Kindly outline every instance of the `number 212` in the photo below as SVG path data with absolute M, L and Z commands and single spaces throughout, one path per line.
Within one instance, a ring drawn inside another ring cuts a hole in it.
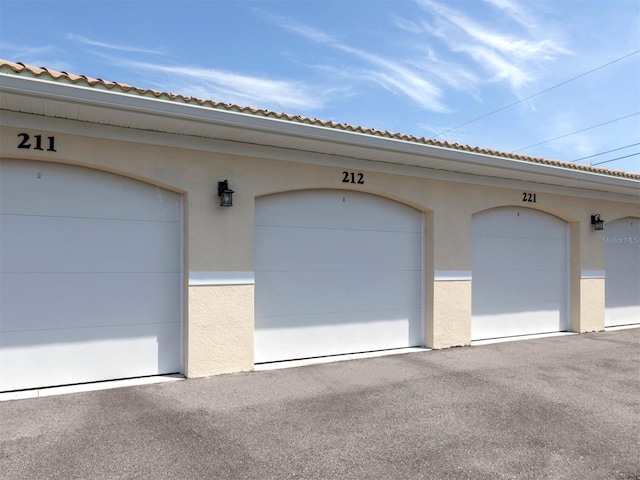
M 363 173 L 358 173 L 343 171 L 343 176 L 342 183 L 360 184 L 364 184 L 364 177 Z

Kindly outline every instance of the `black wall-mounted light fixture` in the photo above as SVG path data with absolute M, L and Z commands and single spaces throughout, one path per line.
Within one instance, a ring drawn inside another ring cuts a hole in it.
M 220 207 L 231 207 L 233 204 L 232 200 L 232 196 L 234 192 L 233 190 L 229 189 L 228 183 L 227 179 L 221 182 L 218 182 L 218 195 L 220 198 Z
M 602 220 L 599 214 L 594 214 L 596 215 L 591 215 L 591 224 L 594 225 L 594 230 L 599 231 L 604 230 L 604 220 Z

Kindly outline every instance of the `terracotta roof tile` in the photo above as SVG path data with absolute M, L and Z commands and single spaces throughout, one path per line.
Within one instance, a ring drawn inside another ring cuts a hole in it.
M 22 63 L 0 59 L 0 71 L 61 82 L 119 91 L 123 93 L 160 98 L 190 104 L 196 104 L 213 108 L 284 120 L 291 122 L 300 123 L 388 138 L 458 150 L 512 159 L 625 178 L 640 180 L 640 174 L 548 159 L 472 146 L 380 130 L 331 121 L 326 121 L 318 119 L 225 103 L 154 90 L 135 87 L 123 83 L 107 81 L 86 76 L 57 71 L 43 67 L 37 67 Z

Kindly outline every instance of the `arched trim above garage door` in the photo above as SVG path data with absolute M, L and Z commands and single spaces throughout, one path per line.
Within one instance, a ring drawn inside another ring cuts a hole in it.
M 343 190 L 310 190 L 282 193 L 256 199 L 255 239 L 255 362 L 258 363 L 423 345 L 423 214 L 412 207 L 375 195 Z
M 640 218 L 627 217 L 606 223 L 603 239 L 605 244 L 605 327 L 616 326 L 640 323 Z
M 515 207 L 501 207 L 477 213 L 472 217 L 472 340 L 562 331 L 569 330 L 569 280 L 570 276 L 569 227 L 565 221 L 547 213 L 532 209 Z
M 4 391 L 178 372 L 182 371 L 183 259 L 183 197 L 173 192 L 129 178 L 79 166 L 24 160 L 1 160 L 0 165 L 0 267 L 2 278 L 0 289 L 0 389 Z

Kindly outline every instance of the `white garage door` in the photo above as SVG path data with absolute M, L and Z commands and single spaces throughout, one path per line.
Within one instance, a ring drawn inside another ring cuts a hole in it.
M 634 218 L 626 218 L 606 224 L 604 233 L 605 249 L 605 266 L 606 270 L 605 283 L 605 326 L 616 326 L 640 323 L 640 219 Z
M 6 391 L 175 372 L 181 371 L 182 199 L 180 195 L 137 181 L 85 168 L 36 162 L 2 160 L 0 167 L 0 391 Z
M 422 213 L 412 208 L 383 198 L 356 192 L 324 190 L 288 193 L 259 198 L 256 205 L 255 290 L 255 363 L 398 348 L 423 344 L 422 326 Z
M 473 216 L 472 223 L 472 340 L 562 331 L 569 330 L 568 299 L 569 269 L 568 224 L 556 217 L 536 210 L 506 207 L 482 212 Z

